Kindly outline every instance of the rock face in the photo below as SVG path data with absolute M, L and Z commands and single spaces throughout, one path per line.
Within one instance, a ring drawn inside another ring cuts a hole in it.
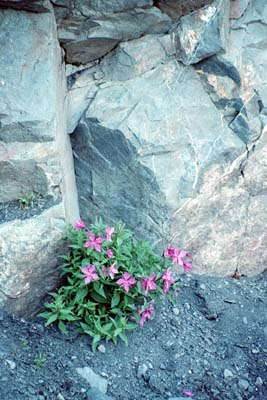
M 20 221 L 13 209 L 14 218 L 7 223 L 0 215 L 0 304 L 11 312 L 31 314 L 37 310 L 44 295 L 53 288 L 58 278 L 58 273 L 55 268 L 58 263 L 57 257 L 63 250 L 63 234 L 65 227 L 65 221 L 73 221 L 79 215 L 76 196 L 70 144 L 65 132 L 64 112 L 65 80 L 61 64 L 61 51 L 57 40 L 55 20 L 50 4 L 49 9 L 39 14 L 6 9 L 0 11 L 0 22 L 1 26 L 0 39 L 1 56 L 0 61 L 0 83 L 1 87 L 0 110 L 0 188 L 0 203 L 7 205 L 31 195 L 36 198 L 49 199 L 50 208 L 28 219 Z M 33 206 L 38 207 L 37 203 Z
M 266 240 L 264 206 L 266 199 L 266 164 L 265 159 L 266 135 L 263 131 L 266 121 L 266 79 L 263 72 L 266 68 L 266 27 L 264 23 L 264 3 L 259 2 L 255 5 L 242 3 L 244 14 L 240 20 L 235 16 L 229 33 L 228 2 L 215 1 L 209 6 L 181 18 L 180 23 L 185 37 L 190 37 L 190 32 L 198 28 L 199 38 L 197 49 L 192 46 L 191 61 L 194 66 L 184 66 L 177 61 L 177 41 L 178 33 L 151 35 L 120 44 L 97 64 L 88 65 L 87 69 L 77 72 L 70 77 L 69 106 L 69 131 L 74 133 L 72 137 L 78 186 L 82 216 L 90 223 L 98 214 L 121 218 L 142 237 L 151 238 L 160 249 L 162 241 L 173 241 L 176 245 L 190 250 L 195 256 L 195 273 L 230 274 L 237 269 L 244 274 L 253 275 L 266 269 L 267 256 L 264 244 Z M 151 207 L 137 206 L 141 201 L 135 190 L 131 191 L 131 208 L 128 199 L 128 182 L 120 178 L 122 170 L 132 179 L 129 168 L 134 158 L 138 177 L 134 177 L 134 182 L 143 181 L 142 168 L 149 172 L 151 181 L 157 184 L 156 197 L 151 201 L 151 187 L 143 188 L 143 198 Z M 116 157 L 123 161 L 123 167 L 115 160 L 115 149 L 110 145 L 112 151 L 106 151 L 107 141 L 112 144 L 112 138 L 120 138 L 117 149 L 125 142 L 133 151 Z M 178 60 L 187 55 L 179 46 Z M 256 13 L 261 15 L 261 23 L 255 20 Z M 90 152 L 82 147 L 86 141 Z M 213 30 L 217 31 L 217 36 L 210 36 Z M 110 195 L 107 188 L 110 175 Z M 121 209 L 129 207 L 127 214 Z M 96 159 L 103 163 L 101 169 Z M 75 126 L 83 114 L 83 120 Z M 161 202 L 155 202 L 158 195 Z M 142 225 L 140 220 L 149 222 Z M 187 64 L 188 58 L 182 61 Z
M 151 240 L 160 251 L 169 241 L 194 253 L 195 273 L 230 274 L 237 270 L 241 273 L 251 275 L 263 271 L 267 265 L 265 216 L 267 172 L 266 168 L 267 78 L 267 8 L 265 0 L 228 0 L 177 2 L 170 0 L 99 1 L 65 0 L 39 1 L 0 0 L 0 92 L 0 306 L 19 314 L 30 314 L 38 309 L 41 297 L 51 289 L 57 280 L 57 255 L 63 253 L 62 235 L 66 221 L 73 222 L 78 216 L 76 181 L 82 218 L 89 223 L 100 216 L 110 223 L 121 218 L 139 237 Z M 34 194 L 33 211 L 22 218 L 12 206 L 20 200 L 22 205 Z M 70 133 L 75 161 L 75 181 L 70 141 L 66 131 Z M 44 201 L 47 206 L 38 209 L 38 199 Z M 63 56 L 68 64 L 66 75 Z

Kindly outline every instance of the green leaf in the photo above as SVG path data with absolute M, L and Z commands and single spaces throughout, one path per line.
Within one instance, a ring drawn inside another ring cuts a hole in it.
M 94 281 L 93 286 L 94 290 L 101 296 L 105 298 L 106 298 L 106 296 L 103 286 L 103 284 L 98 282 L 99 281 Z
M 96 334 L 93 339 L 92 344 L 92 349 L 94 353 L 96 350 L 97 345 L 101 339 L 101 336 L 98 334 Z
M 120 296 L 118 292 L 115 292 L 113 295 L 111 303 L 111 308 L 113 308 L 117 306 L 119 304 L 120 300 Z
M 67 335 L 68 333 L 66 327 L 66 325 L 60 320 L 58 323 L 58 327 L 62 333 L 62 334 Z
M 90 294 L 90 295 L 97 303 L 106 304 L 108 303 L 107 299 L 106 299 L 97 293 L 93 291 Z
M 126 335 L 124 334 L 126 333 L 121 332 L 119 335 L 119 336 L 123 341 L 126 345 L 127 347 L 128 345 L 128 339 Z
M 45 326 L 47 326 L 54 322 L 58 319 L 58 314 L 52 314 L 48 319 L 46 323 L 45 322 Z

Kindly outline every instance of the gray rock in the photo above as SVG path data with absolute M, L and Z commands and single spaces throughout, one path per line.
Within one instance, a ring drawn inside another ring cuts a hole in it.
M 261 387 L 263 385 L 263 381 L 261 377 L 257 377 L 256 382 L 257 383 L 255 383 L 257 387 Z
M 157 5 L 161 10 L 169 15 L 173 20 L 177 21 L 182 15 L 186 15 L 197 9 L 204 7 L 204 6 L 213 2 L 213 0 L 178 0 L 180 1 L 174 0 L 158 0 Z
M 91 0 L 89 4 L 82 0 L 74 0 L 75 8 L 79 11 L 84 15 L 88 15 L 89 16 L 98 12 L 104 13 L 109 12 L 118 12 L 127 10 L 135 8 L 149 7 L 153 5 L 153 0 L 131 0 L 130 2 L 127 0 L 119 0 L 115 2 L 108 0 Z
M 240 388 L 240 389 L 244 390 L 248 390 L 249 386 L 249 382 L 248 381 L 243 379 L 239 379 L 238 381 L 238 385 Z
M 144 362 L 142 365 L 141 363 L 138 367 L 137 373 L 137 377 L 140 379 L 141 378 L 147 378 L 148 367 Z
M 154 7 L 147 9 L 139 8 L 121 12 L 111 13 L 106 13 L 89 18 L 83 17 L 72 17 L 60 20 L 58 30 L 59 39 L 66 52 L 66 61 L 76 65 L 85 64 L 103 56 L 115 47 L 119 41 L 136 39 L 148 33 L 165 33 L 171 28 L 171 20 L 167 15 L 162 13 L 158 8 Z
M 112 398 L 111 397 L 106 395 L 96 388 L 92 388 L 87 391 L 87 400 L 112 400 Z
M 97 374 L 89 367 L 84 367 L 82 368 L 76 368 L 76 372 L 89 383 L 92 388 L 94 388 L 98 389 L 101 393 L 106 394 L 107 390 L 107 384 L 108 386 L 107 380 Z
M 19 0 L 21 1 L 15 0 L 0 0 L 0 8 L 11 8 L 11 9 L 27 11 L 37 13 L 44 13 L 49 12 L 51 11 L 51 7 L 49 6 L 49 2 L 46 0 Z
M 7 9 L 1 10 L 0 17 L 1 30 L 0 35 L 1 56 L 0 61 L 0 83 L 1 87 L 0 110 L 1 119 L 0 128 L 0 156 L 1 160 L 0 177 L 0 201 L 7 205 L 12 201 L 32 193 L 51 199 L 48 209 L 20 221 L 20 215 L 13 212 L 12 221 L 1 218 L 0 231 L 0 308 L 4 307 L 10 314 L 31 315 L 38 311 L 45 295 L 54 288 L 59 279 L 58 266 L 58 254 L 63 254 L 65 250 L 64 232 L 66 220 L 72 222 L 78 218 L 77 194 L 74 179 L 73 162 L 69 139 L 65 131 L 65 119 L 64 100 L 66 93 L 65 80 L 61 63 L 61 51 L 57 38 L 56 25 L 51 5 L 48 1 L 49 13 L 23 12 Z
M 203 8 L 181 18 L 176 33 L 176 39 L 177 59 L 181 61 L 186 65 L 194 64 L 204 59 L 220 52 L 225 49 L 228 38 L 228 18 L 224 18 L 229 14 L 229 0 L 215 0 L 212 4 L 204 7 Z
M 106 349 L 104 345 L 102 344 L 97 347 L 99 348 L 97 348 L 100 353 L 105 353 L 106 351 Z
M 77 65 L 87 64 L 92 61 L 102 57 L 109 52 L 118 44 L 118 40 L 110 38 L 104 38 L 92 38 L 84 40 L 71 41 L 67 43 L 63 43 L 62 45 L 66 53 L 66 62 L 70 64 Z
M 224 379 L 231 379 L 235 376 L 234 375 L 231 370 L 227 369 L 225 369 L 224 372 Z
M 16 363 L 14 361 L 6 359 L 5 362 L 9 367 L 12 371 L 13 370 L 16 368 Z
M 230 1 L 230 18 L 233 19 L 239 19 L 245 12 L 247 8 L 250 1 L 248 0 L 239 0 L 237 1 Z
M 237 29 L 251 23 L 260 21 L 262 23 L 267 25 L 267 5 L 265 1 L 263 0 L 245 1 L 245 0 L 241 2 L 241 10 L 243 10 L 243 14 L 242 17 L 233 22 L 232 27 L 233 29 Z

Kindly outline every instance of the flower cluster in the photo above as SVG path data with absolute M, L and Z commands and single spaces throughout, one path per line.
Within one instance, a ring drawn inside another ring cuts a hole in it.
M 174 286 L 173 264 L 182 266 L 186 272 L 192 268 L 189 260 L 193 257 L 184 251 L 174 248 L 170 243 L 163 257 L 157 256 L 151 246 L 145 242 L 137 242 L 130 231 L 126 230 L 122 224 L 108 227 L 101 223 L 88 229 L 80 218 L 74 225 L 69 228 L 68 236 L 70 253 L 63 257 L 65 261 L 62 266 L 63 274 L 67 276 L 68 286 L 62 286 L 57 293 L 53 293 L 54 302 L 46 305 L 50 310 L 40 315 L 47 319 L 47 324 L 58 320 L 58 325 L 62 332 L 66 333 L 65 322 L 78 322 L 81 331 L 93 337 L 93 349 L 97 348 L 96 343 L 103 337 L 116 343 L 119 337 L 127 344 L 127 338 L 123 332 L 136 326 L 131 323 L 134 317 L 141 327 L 154 315 L 154 301 L 163 295 L 170 295 L 170 288 Z
M 192 268 L 192 264 L 187 260 L 189 259 L 191 260 L 192 259 L 192 255 L 191 254 L 179 249 L 175 248 L 174 248 L 172 244 L 169 244 L 167 249 L 164 253 L 165 258 L 166 257 L 170 257 L 172 259 L 172 263 L 183 267 L 185 272 L 187 272 L 191 270 Z

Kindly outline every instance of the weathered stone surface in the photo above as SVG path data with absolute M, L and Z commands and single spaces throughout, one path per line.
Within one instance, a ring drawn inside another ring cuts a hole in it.
M 239 19 L 244 13 L 248 6 L 250 0 L 231 0 L 230 3 L 230 18 L 233 19 Z
M 80 201 L 81 217 L 88 223 L 95 222 L 96 218 L 101 216 L 108 224 L 121 220 L 134 230 L 138 236 L 156 241 L 160 237 L 163 223 L 166 213 L 164 198 L 151 171 L 138 161 L 136 151 L 132 145 L 119 130 L 105 128 L 95 121 L 90 119 L 86 119 L 80 123 L 71 137 L 75 160 L 75 166 L 76 178 Z
M 13 10 L 0 10 L 0 46 L 1 50 L 0 65 L 0 86 L 1 90 L 0 107 L 0 140 L 6 142 L 36 142 L 53 140 L 56 125 L 55 112 L 57 106 L 55 92 L 58 65 L 55 61 L 59 48 L 54 36 L 55 32 L 54 20 L 51 14 L 36 14 L 20 12 Z
M 58 280 L 58 273 L 55 269 L 59 262 L 58 255 L 63 253 L 64 249 L 63 233 L 65 230 L 65 213 L 63 204 L 62 203 L 49 209 L 38 216 L 24 221 L 15 220 L 11 222 L 0 224 L 0 307 L 5 308 L 8 312 L 21 315 L 31 315 L 37 312 L 42 305 L 41 301 L 46 294 L 53 289 Z
M 224 115 L 229 124 L 230 128 L 236 133 L 245 144 L 250 145 L 260 136 L 263 128 L 266 123 L 267 89 L 267 81 L 266 76 L 263 71 L 267 68 L 267 26 L 256 22 L 252 22 L 244 29 L 231 30 L 229 41 L 230 45 L 229 51 L 222 56 L 215 56 L 201 62 L 195 66 L 201 77 L 207 91 L 218 108 L 224 109 Z
M 102 57 L 109 52 L 118 44 L 118 40 L 110 38 L 104 38 L 91 38 L 90 39 L 74 41 L 63 44 L 63 47 L 66 52 L 66 62 L 70 64 L 79 65 L 88 63 Z
M 214 0 L 164 0 L 160 0 L 156 2 L 157 6 L 164 12 L 168 14 L 172 19 L 176 20 L 183 15 L 189 14 L 191 12 L 195 10 L 203 7 L 209 4 Z
M 87 63 L 101 57 L 107 53 L 118 44 L 119 41 L 131 40 L 148 33 L 157 33 L 166 32 L 170 29 L 172 22 L 168 16 L 155 7 L 147 9 L 137 8 L 126 11 L 111 13 L 106 12 L 99 15 L 94 15 L 88 18 L 81 16 L 73 16 L 59 21 L 58 33 L 60 42 L 61 42 L 66 52 L 66 62 L 78 65 Z
M 9 205 L 21 197 L 25 197 L 33 192 L 48 199 L 50 208 L 45 211 L 33 213 L 40 215 L 19 221 L 20 215 L 12 211 L 13 219 L 6 222 L 1 220 L 0 231 L 0 290 L 1 296 L 0 307 L 6 308 L 9 312 L 21 314 L 31 314 L 38 310 L 43 297 L 59 279 L 59 274 L 55 267 L 58 263 L 57 255 L 63 252 L 63 233 L 66 221 L 73 222 L 79 215 L 70 143 L 65 124 L 65 103 L 66 85 L 61 63 L 61 52 L 57 38 L 55 20 L 50 4 L 50 13 L 31 13 L 5 9 L 0 12 L 1 31 L 0 36 L 1 50 L 0 63 L 1 67 L 0 76 L 1 87 L 0 106 L 0 202 Z
M 254 151 L 250 153 L 247 163 L 243 170 L 243 175 L 240 174 L 239 162 L 225 169 L 220 166 L 214 167 L 207 172 L 199 195 L 183 206 L 176 214 L 177 219 L 172 228 L 173 232 L 172 239 L 182 246 L 188 246 L 195 256 L 195 273 L 202 273 L 219 275 L 232 274 L 237 267 L 240 272 L 246 275 L 254 275 L 266 269 L 267 252 L 266 243 L 267 239 L 266 222 L 267 188 L 267 165 L 266 161 L 267 149 L 267 130 L 265 130 Z M 179 229 L 183 226 L 183 232 Z
M 235 21 L 233 21 L 232 28 L 235 28 L 246 27 L 244 26 L 253 22 L 260 22 L 264 24 L 267 24 L 267 4 L 265 0 L 255 0 L 251 1 L 247 1 L 247 7 L 246 5 L 246 1 L 242 8 L 244 13 L 243 16 L 241 13 L 241 18 Z
M 225 50 L 228 36 L 229 25 L 228 21 L 229 9 L 229 0 L 216 0 L 210 5 L 208 5 L 199 10 L 195 11 L 191 14 L 181 17 L 176 33 L 176 39 L 177 59 L 187 65 L 194 64 L 206 58 Z
M 51 7 L 49 5 L 49 1 L 45 0 L 0 0 L 0 9 L 3 8 L 11 8 L 17 10 L 23 10 L 31 12 L 40 13 L 48 12 L 51 11 Z

